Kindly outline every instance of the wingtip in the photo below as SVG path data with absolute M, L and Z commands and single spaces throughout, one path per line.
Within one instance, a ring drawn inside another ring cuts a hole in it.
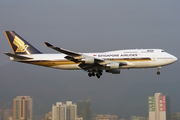
M 45 42 L 43 43 L 48 47 L 52 47 L 54 45 L 49 44 L 51 43 Z
M 3 53 L 7 55 L 8 53 L 9 52 L 5 52 Z

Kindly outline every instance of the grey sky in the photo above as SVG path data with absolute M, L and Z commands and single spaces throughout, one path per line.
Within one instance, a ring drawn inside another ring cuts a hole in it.
M 1 41 L 0 48 L 0 98 L 0 107 L 8 101 L 12 103 L 12 99 L 18 95 L 31 95 L 34 99 L 35 115 L 42 115 L 51 110 L 51 105 L 59 101 L 64 102 L 68 100 L 75 102 L 78 100 L 83 100 L 92 99 L 92 104 L 93 112 L 97 114 L 116 114 L 120 118 L 124 117 L 128 118 L 132 115 L 148 116 L 148 106 L 147 99 L 149 95 L 154 95 L 155 92 L 161 92 L 170 96 L 171 100 L 171 108 L 172 112 L 180 112 L 180 106 L 178 106 L 180 97 L 179 90 L 179 73 L 180 69 L 178 61 L 172 65 L 161 68 L 161 76 L 156 76 L 157 68 L 133 70 L 122 70 L 120 75 L 115 75 L 104 73 L 100 80 L 96 78 L 89 78 L 86 72 L 82 71 L 71 71 L 59 70 L 48 68 L 18 63 L 10 61 L 8 57 L 3 54 L 4 51 L 13 53 L 4 33 L 5 30 L 13 30 L 42 52 L 45 53 L 58 53 L 46 47 L 43 42 L 47 41 L 57 46 L 79 52 L 100 52 L 112 50 L 136 48 L 161 48 L 179 58 L 180 32 L 180 0 L 153 0 L 149 1 L 139 0 L 96 0 L 86 1 L 82 0 L 54 1 L 53 2 L 48 0 L 38 1 L 33 0 L 29 1 L 18 0 L 14 1 L 6 0 L 2 0 L 0 6 L 0 37 Z

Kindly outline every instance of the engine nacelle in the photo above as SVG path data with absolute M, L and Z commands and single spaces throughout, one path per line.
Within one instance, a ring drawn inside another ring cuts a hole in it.
M 85 62 L 85 64 L 94 64 L 94 60 L 95 61 L 93 57 L 87 57 L 85 58 L 84 58 L 81 60 Z
M 106 64 L 106 67 L 109 67 L 111 69 L 119 69 L 120 65 L 120 64 L 116 62 L 112 62 L 114 63 Z
M 117 69 L 113 70 L 106 70 L 106 72 L 114 74 L 120 74 L 120 69 Z

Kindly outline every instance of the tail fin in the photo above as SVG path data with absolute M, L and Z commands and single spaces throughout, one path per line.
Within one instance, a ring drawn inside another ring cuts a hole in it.
M 13 31 L 5 31 L 6 36 L 8 40 L 13 52 L 15 53 L 13 54 L 41 54 L 41 52 L 39 51 L 25 40 L 16 33 Z

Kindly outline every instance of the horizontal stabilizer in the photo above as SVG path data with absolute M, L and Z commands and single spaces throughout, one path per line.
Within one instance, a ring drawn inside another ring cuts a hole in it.
M 15 58 L 24 60 L 27 59 L 34 59 L 32 58 L 23 56 L 15 54 L 5 52 L 4 54 L 6 54 L 8 56 Z

